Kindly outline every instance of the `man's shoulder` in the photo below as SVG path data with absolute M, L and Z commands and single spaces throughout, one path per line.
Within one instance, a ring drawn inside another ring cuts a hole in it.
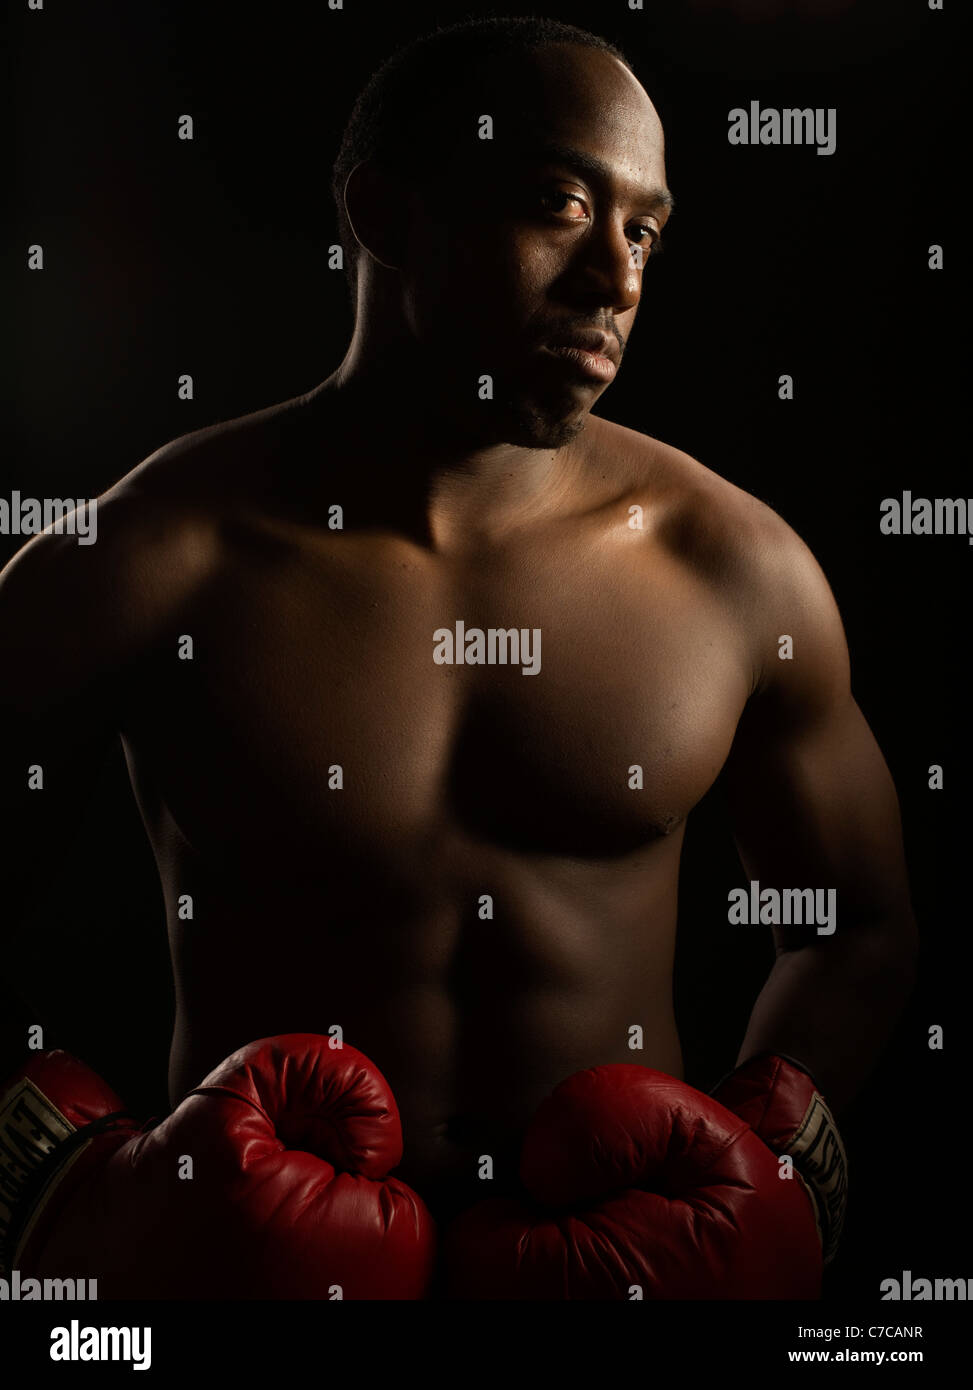
M 173 438 L 148 456 L 104 495 L 105 503 L 124 499 L 133 507 L 139 497 L 186 513 L 200 507 L 208 512 L 220 503 L 226 504 L 236 497 L 246 498 L 248 486 L 256 485 L 281 443 L 285 425 L 306 397 L 300 396 L 240 416 L 226 419 Z
M 628 505 L 639 505 L 646 530 L 689 561 L 717 569 L 727 580 L 734 575 L 758 583 L 776 583 L 789 570 L 796 572 L 814 558 L 790 523 L 766 503 L 679 448 L 635 430 L 599 418 L 599 449 L 608 446 L 615 462 L 617 484 Z
M 86 631 L 86 623 L 106 634 L 115 629 L 119 645 L 125 647 L 140 634 L 147 634 L 174 612 L 219 562 L 224 525 L 246 492 L 246 481 L 262 452 L 259 443 L 293 402 L 287 402 L 178 436 L 155 450 L 87 506 L 89 532 L 83 545 L 64 527 L 39 533 L 13 556 L 0 577 L 0 608 L 7 614 L 15 607 L 27 613 L 70 613 L 77 631 Z
M 648 542 L 660 545 L 727 606 L 751 647 L 755 686 L 780 685 L 782 673 L 817 671 L 823 682 L 846 683 L 848 657 L 842 622 L 830 585 L 812 551 L 784 518 L 767 504 L 677 448 L 615 424 L 600 434 L 599 447 L 608 446 L 619 461 L 622 498 L 626 511 L 639 506 Z M 784 638 L 809 661 L 779 661 Z
M 36 535 L 13 556 L 0 575 L 0 644 L 9 658 L 1 696 L 26 708 L 60 691 L 64 698 L 87 683 L 101 689 L 167 632 L 177 631 L 192 616 L 194 600 L 225 560 L 227 531 L 245 507 L 246 478 L 253 475 L 252 460 L 262 456 L 261 432 L 271 430 L 290 402 L 180 436 L 159 448 L 88 505 L 83 544 L 74 528 L 62 523 Z M 38 634 L 54 634 L 54 641 L 38 642 Z
M 179 561 L 178 572 L 188 577 L 209 561 L 220 544 L 220 534 L 233 523 L 234 516 L 250 509 L 277 462 L 283 424 L 302 396 L 177 436 L 155 450 L 98 498 L 100 533 L 117 561 L 127 554 L 137 556 L 141 571 L 151 570 L 153 559 Z

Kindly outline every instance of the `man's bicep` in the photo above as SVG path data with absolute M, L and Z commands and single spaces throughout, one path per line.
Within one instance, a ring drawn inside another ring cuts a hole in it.
M 116 734 L 111 655 L 105 644 L 96 597 L 72 563 L 66 563 L 64 546 L 74 538 L 41 536 L 19 553 L 0 576 L 0 714 L 0 814 L 6 828 L 0 848 L 5 882 L 29 892 L 38 882 L 39 873 L 75 827 Z
M 764 887 L 836 889 L 838 920 L 865 922 L 910 914 L 897 795 L 885 759 L 851 691 L 850 660 L 841 615 L 826 577 L 810 549 L 780 518 L 772 516 L 767 527 L 750 611 L 759 679 L 738 726 L 726 771 L 734 834 L 747 873 Z
M 837 695 L 803 722 L 781 717 L 781 712 L 755 696 L 741 720 L 726 771 L 734 834 L 746 872 L 763 887 L 836 890 L 837 923 L 904 920 L 911 916 L 897 796 L 886 762 L 858 705 L 849 691 Z

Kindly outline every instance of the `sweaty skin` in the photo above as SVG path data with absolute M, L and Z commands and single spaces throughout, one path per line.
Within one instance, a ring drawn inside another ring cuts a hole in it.
M 768 1047 L 803 1059 L 840 1107 L 876 1058 L 909 977 L 913 937 L 895 797 L 885 764 L 852 697 L 841 623 L 824 577 L 804 545 L 775 513 L 673 447 L 588 413 L 605 386 L 548 359 L 540 348 L 550 325 L 629 336 L 647 270 L 632 265 L 633 221 L 655 237 L 666 217 L 643 193 L 666 187 L 659 121 L 633 76 L 608 55 L 558 47 L 533 55 L 526 131 L 603 161 L 611 176 L 597 185 L 564 166 L 547 171 L 541 211 L 488 207 L 462 243 L 478 274 L 459 312 L 433 283 L 442 261 L 403 231 L 388 245 L 388 195 L 366 170 L 348 190 L 360 255 L 356 333 L 342 367 L 320 387 L 285 404 L 181 438 L 152 456 L 101 499 L 97 546 L 50 534 L 33 540 L 6 570 L 0 587 L 3 693 L 13 732 L 4 749 L 4 790 L 15 811 L 8 872 L 29 882 L 119 732 L 165 891 L 177 1000 L 169 1080 L 174 1102 L 235 1047 L 278 1032 L 342 1030 L 388 1076 L 402 1112 L 406 1152 L 400 1171 L 441 1215 L 483 1194 L 478 1156 L 496 1158 L 495 1193 L 513 1180 L 519 1135 L 539 1100 L 580 1067 L 631 1061 L 683 1076 L 671 994 L 678 868 L 686 818 L 725 765 L 744 866 L 765 885 L 836 888 L 840 927 L 833 939 L 794 929 L 778 932 L 779 960 L 759 999 L 739 1058 Z M 467 627 L 540 629 L 542 670 L 526 677 L 517 666 L 435 664 L 433 632 L 461 619 Z M 477 356 L 496 365 L 497 415 L 455 393 Z M 23 793 L 24 747 L 47 774 L 44 798 Z M 792 636 L 794 660 L 778 660 L 780 635 Z M 332 505 L 343 508 L 343 529 L 328 527 Z

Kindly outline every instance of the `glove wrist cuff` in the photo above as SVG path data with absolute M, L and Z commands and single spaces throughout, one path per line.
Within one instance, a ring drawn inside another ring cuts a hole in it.
M 118 1130 L 130 1133 L 135 1123 L 126 1111 L 112 1111 L 80 1125 L 75 1125 L 28 1075 L 13 1080 L 0 1096 L 0 1277 L 9 1277 L 38 1220 L 70 1168 L 97 1136 Z
M 811 1200 L 826 1265 L 834 1259 L 840 1238 L 847 1200 L 847 1156 L 834 1118 L 809 1069 L 795 1059 L 774 1053 L 761 1053 L 749 1059 L 723 1078 L 711 1092 L 714 1098 L 745 1121 L 777 1155 L 789 1157 Z

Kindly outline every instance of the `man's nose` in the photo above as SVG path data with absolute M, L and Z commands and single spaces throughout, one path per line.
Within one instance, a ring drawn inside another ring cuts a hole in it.
M 576 263 L 573 267 L 573 288 L 589 302 L 611 309 L 617 316 L 636 307 L 641 294 L 642 260 L 647 253 L 632 244 L 622 227 L 606 226 L 593 230 L 578 251 Z

